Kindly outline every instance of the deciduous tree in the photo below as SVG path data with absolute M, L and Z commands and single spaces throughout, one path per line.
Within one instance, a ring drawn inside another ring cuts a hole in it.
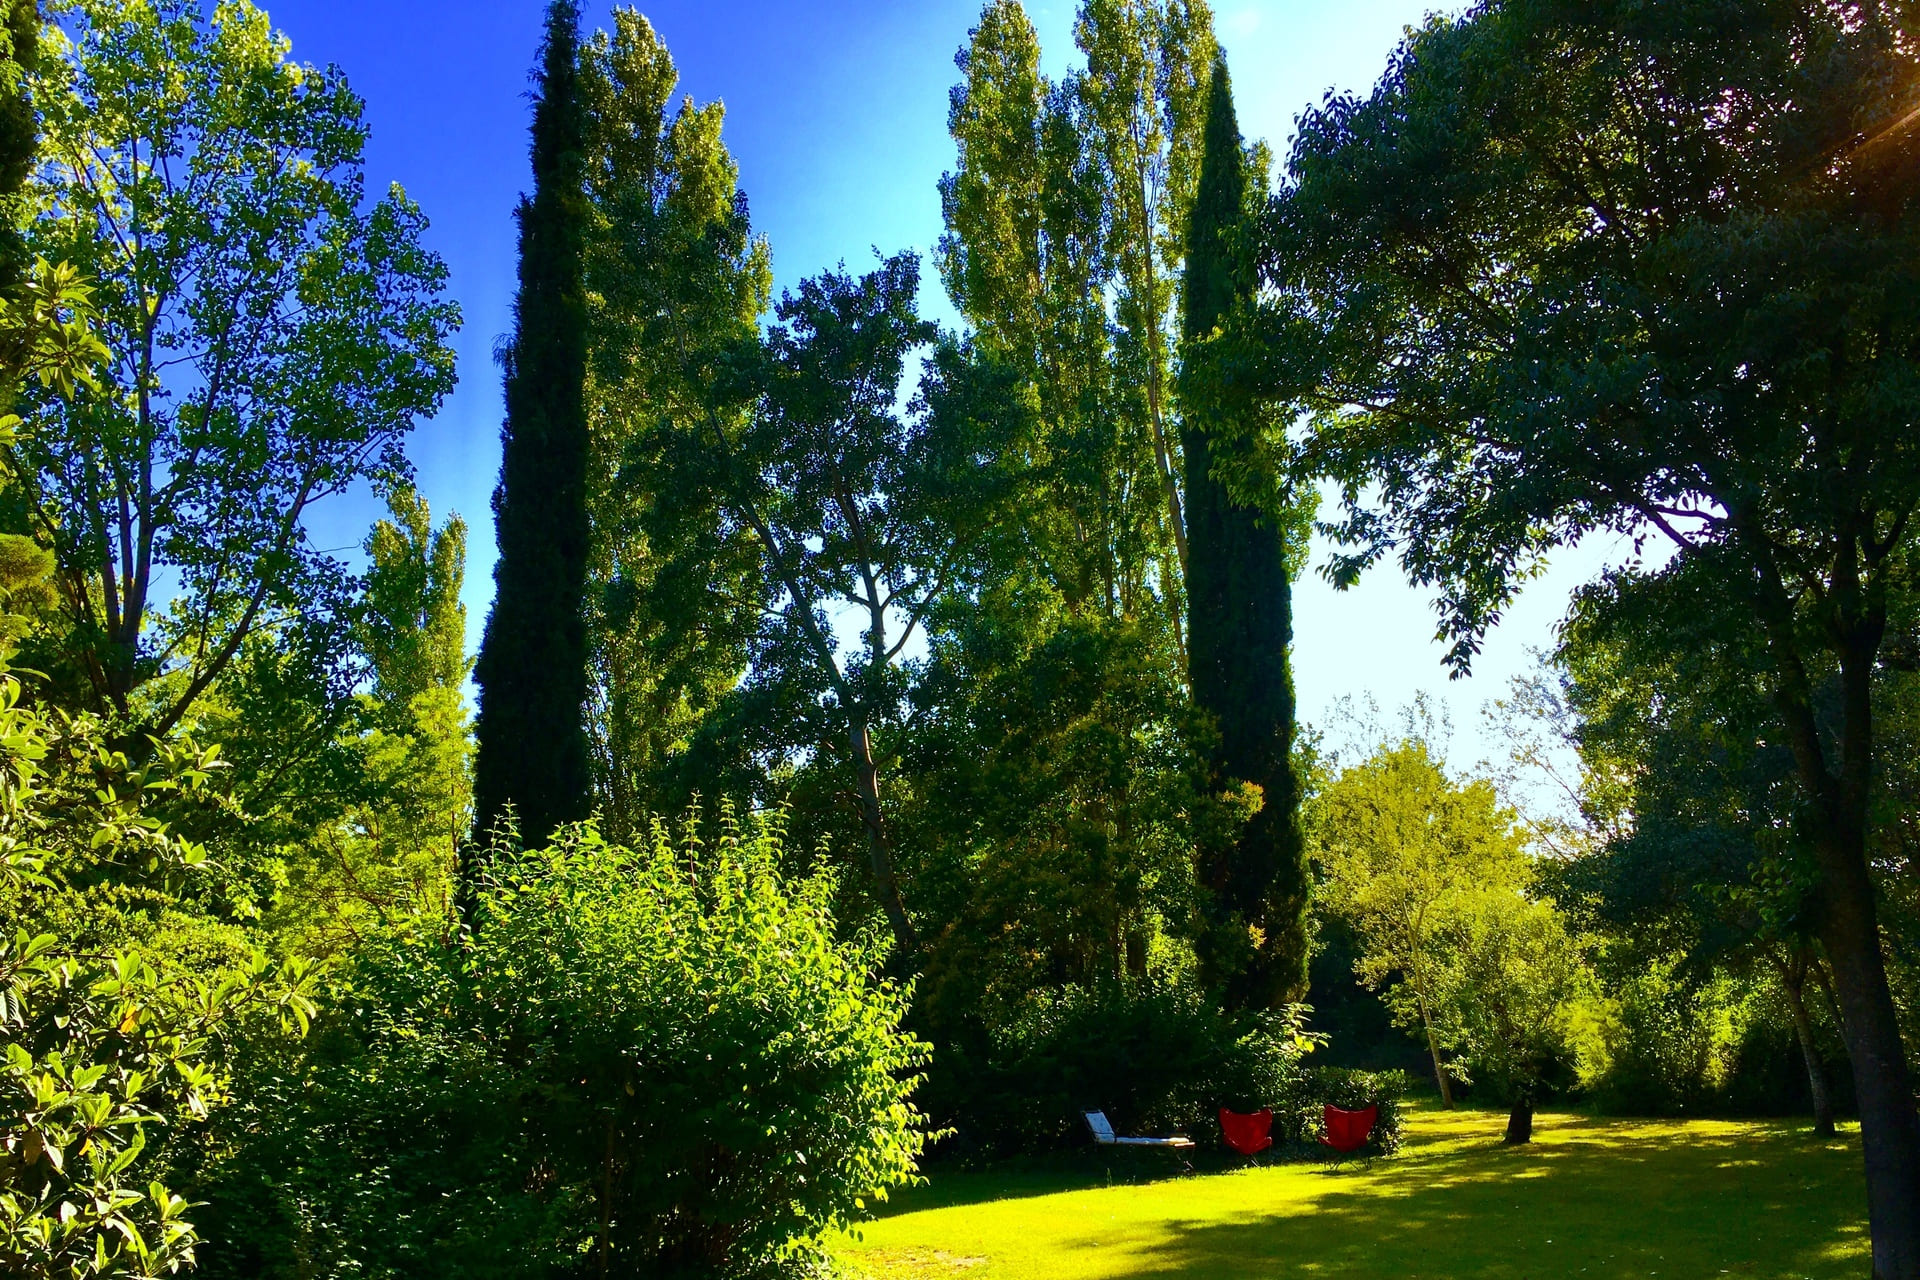
M 1448 930 L 1457 926 L 1484 893 L 1516 893 L 1530 879 L 1526 856 L 1510 814 L 1503 812 L 1491 784 L 1481 781 L 1456 786 L 1433 759 L 1425 742 L 1411 740 L 1379 749 L 1372 758 L 1342 772 L 1314 800 L 1312 853 L 1323 874 L 1327 907 L 1354 925 L 1363 946 L 1355 971 L 1368 986 L 1385 989 L 1385 998 L 1400 1024 L 1419 1028 L 1426 1041 L 1443 1104 L 1453 1106 L 1452 1090 L 1442 1051 L 1451 1034 L 1444 1009 L 1439 1005 L 1438 969 L 1449 961 Z
M 95 704 L 138 727 L 131 743 L 178 725 L 263 624 L 309 612 L 309 600 L 333 595 L 346 570 L 307 541 L 313 505 L 368 479 L 406 476 L 402 444 L 418 418 L 434 411 L 453 385 L 453 355 L 444 342 L 459 314 L 443 295 L 446 269 L 420 242 L 425 219 L 397 187 L 369 204 L 363 190 L 361 104 L 336 70 L 300 65 L 252 4 L 136 3 L 80 0 L 48 38 L 32 87 L 44 128 L 27 249 L 91 279 L 97 335 L 109 353 L 94 388 L 67 399 L 56 385 L 27 400 L 27 429 L 8 446 L 18 521 L 55 553 L 65 632 L 57 653 Z
M 1177 614 L 1178 575 L 1186 568 L 1188 543 L 1179 482 L 1180 462 L 1170 393 L 1177 280 L 1201 158 L 1208 76 L 1217 51 L 1207 0 L 1085 0 L 1075 26 L 1076 39 L 1087 60 L 1087 72 L 1077 83 L 1109 188 L 1110 246 L 1118 267 L 1117 319 L 1124 338 L 1119 350 L 1152 444 L 1166 507 L 1165 536 L 1176 554 L 1163 578 L 1163 593 Z
M 683 443 L 687 464 L 678 475 L 690 501 L 707 503 L 736 535 L 752 539 L 765 568 L 749 680 L 736 703 L 744 738 L 770 763 L 803 751 L 830 774 L 859 817 L 876 902 L 885 912 L 901 953 L 916 954 L 920 942 L 900 888 L 882 785 L 888 754 L 875 738 L 898 714 L 906 674 L 903 655 L 935 606 L 968 570 L 991 517 L 973 489 L 980 461 L 995 451 L 975 433 L 1004 419 L 973 413 L 972 366 L 950 348 L 934 353 L 921 395 L 908 417 L 897 410 L 907 358 L 936 335 L 917 315 L 918 261 L 903 253 L 859 278 L 838 270 L 808 280 L 782 300 L 763 347 L 750 347 L 733 360 L 733 410 L 721 399 Z M 835 617 L 857 638 L 843 645 Z
M 723 361 L 753 342 L 771 290 L 768 246 L 753 236 L 736 168 L 721 137 L 722 105 L 673 104 L 678 72 L 654 29 L 633 10 L 619 9 L 611 33 L 598 33 L 583 52 L 582 79 L 589 143 L 586 188 L 593 217 L 585 250 L 590 336 L 588 404 L 592 445 L 588 500 L 594 538 L 587 600 L 592 659 L 589 720 L 600 820 L 611 839 L 627 839 L 644 829 L 649 812 L 676 811 L 691 798 L 674 788 L 700 726 L 741 679 L 758 616 L 763 565 L 756 546 L 685 482 L 711 413 L 737 420 L 744 407 L 713 394 Z
M 1920 1277 L 1920 1118 L 1887 975 L 1868 851 L 1877 750 L 1873 687 L 1898 586 L 1910 580 L 1920 477 L 1914 370 L 1920 344 L 1920 224 L 1914 214 L 1916 68 L 1910 8 L 1895 4 L 1765 0 L 1660 5 L 1491 0 L 1411 35 L 1369 98 L 1336 97 L 1302 117 L 1289 187 L 1275 206 L 1267 278 L 1277 293 L 1247 339 L 1266 350 L 1281 398 L 1320 410 L 1314 450 L 1349 486 L 1351 571 L 1396 552 L 1415 581 L 1436 586 L 1454 665 L 1464 668 L 1521 583 L 1548 552 L 1603 529 L 1667 540 L 1674 574 L 1702 574 L 1758 621 L 1765 687 L 1794 759 L 1798 821 L 1813 855 L 1814 930 L 1832 963 L 1861 1111 L 1876 1277 Z M 1817 706 L 1820 670 L 1836 672 L 1837 714 L 1825 730 Z

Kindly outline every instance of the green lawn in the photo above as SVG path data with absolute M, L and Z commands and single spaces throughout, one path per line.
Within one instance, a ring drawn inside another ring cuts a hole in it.
M 1306 1163 L 1126 1183 L 1118 1167 L 1111 1187 L 1096 1156 L 1079 1173 L 936 1173 L 932 1185 L 896 1198 L 884 1216 L 841 1247 L 852 1272 L 880 1279 L 964 1276 L 971 1280 L 1086 1280 L 1129 1277 L 1539 1277 L 1861 1277 L 1868 1257 L 1857 1131 L 1820 1142 L 1804 1126 L 1759 1122 L 1597 1120 L 1575 1115 L 1542 1114 L 1532 1147 L 1506 1150 L 1499 1142 L 1504 1116 L 1419 1110 L 1410 1116 L 1408 1146 L 1398 1158 L 1334 1173 Z

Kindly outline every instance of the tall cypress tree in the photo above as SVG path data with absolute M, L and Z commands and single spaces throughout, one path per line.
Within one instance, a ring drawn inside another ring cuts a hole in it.
M 499 557 L 495 571 L 496 591 L 475 673 L 479 696 L 474 790 L 476 837 L 483 841 L 512 807 L 524 845 L 543 844 L 557 826 L 589 814 L 590 772 L 584 720 L 588 650 L 583 604 L 589 547 L 587 503 L 588 425 L 584 392 L 587 344 L 583 251 L 588 210 L 583 190 L 584 115 L 578 83 L 578 9 L 573 0 L 554 0 L 549 8 L 532 132 L 533 193 L 518 208 L 520 262 L 513 343 L 503 357 L 506 406 L 501 477 L 493 499 Z
M 0 209 L 8 216 L 0 217 L 0 289 L 10 288 L 19 282 L 28 263 L 24 240 L 19 230 L 21 193 L 37 147 L 37 119 L 24 79 L 38 62 L 40 19 L 38 0 L 0 0 L 0 37 L 6 44 L 0 51 Z
M 1226 981 L 1229 1002 L 1242 1007 L 1268 1007 L 1304 995 L 1307 969 L 1307 881 L 1298 778 L 1291 763 L 1296 704 L 1290 666 L 1291 590 L 1281 528 L 1276 517 L 1235 501 L 1219 477 L 1247 447 L 1245 433 L 1224 420 L 1223 397 L 1200 394 L 1189 369 L 1183 437 L 1188 544 L 1189 660 L 1193 700 L 1216 721 L 1220 735 L 1210 763 L 1214 790 L 1251 782 L 1263 788 L 1264 804 L 1233 842 L 1202 849 L 1200 870 L 1216 915 L 1209 951 L 1214 975 Z M 1217 60 L 1212 73 L 1203 157 L 1188 234 L 1183 291 L 1183 346 L 1187 350 L 1214 330 L 1251 287 L 1252 274 L 1242 266 L 1238 231 L 1247 216 L 1246 160 L 1225 64 Z

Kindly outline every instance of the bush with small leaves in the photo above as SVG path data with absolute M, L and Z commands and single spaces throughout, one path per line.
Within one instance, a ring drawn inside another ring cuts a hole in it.
M 606 844 L 591 827 L 565 831 L 552 848 L 517 856 L 497 852 L 475 894 L 468 929 L 424 918 L 361 949 L 298 1062 L 273 1064 L 250 1088 L 245 1130 L 213 1193 L 231 1239 L 207 1253 L 207 1275 L 374 1277 L 618 1275 L 744 1277 L 804 1275 L 825 1264 L 820 1238 L 912 1178 L 927 1132 L 911 1098 L 928 1052 L 900 1028 L 909 993 L 879 977 L 885 939 L 840 940 L 831 911 L 833 881 L 782 875 L 780 826 L 772 819 L 741 823 L 723 809 L 714 845 L 656 824 L 643 848 Z

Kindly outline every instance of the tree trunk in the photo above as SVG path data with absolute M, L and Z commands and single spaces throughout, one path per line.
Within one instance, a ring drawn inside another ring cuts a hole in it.
M 904 907 L 894 870 L 880 799 L 878 772 L 872 752 L 870 733 L 864 719 L 856 718 L 851 728 L 850 739 L 857 777 L 857 793 L 863 821 L 868 837 L 870 863 L 877 895 L 895 936 L 897 953 L 911 955 L 919 950 L 917 934 Z
M 1836 1134 L 1830 1086 L 1825 1067 L 1819 1056 L 1804 998 L 1806 966 L 1804 955 L 1797 964 L 1781 965 L 1782 986 L 1789 1005 L 1808 1077 L 1816 1134 L 1827 1138 Z
M 1426 1029 L 1428 1044 L 1444 1109 L 1453 1109 L 1455 1104 L 1448 1077 L 1445 1071 L 1435 1036 L 1429 1024 Z
M 1522 1099 L 1513 1102 L 1503 1141 L 1508 1145 L 1522 1145 L 1530 1143 L 1533 1129 L 1534 1107 L 1531 1101 Z
M 1416 948 L 1410 974 L 1414 982 L 1418 1007 L 1444 1109 L 1452 1110 L 1455 1104 L 1448 1078 L 1443 1065 L 1429 1010 L 1424 979 L 1418 960 L 1418 951 Z
M 611 1224 L 613 1217 L 613 1191 L 615 1156 L 615 1118 L 610 1111 L 606 1121 L 605 1147 L 601 1196 L 601 1216 L 598 1246 L 598 1274 L 602 1280 L 606 1280 L 609 1274 L 611 1246 Z
M 1894 1006 L 1887 983 L 1863 839 L 1856 838 L 1853 850 L 1837 848 L 1843 841 L 1831 835 L 1821 844 L 1827 868 L 1822 939 L 1832 966 L 1853 1073 L 1861 1124 L 1875 1280 L 1920 1280 L 1920 1122 Z
M 1811 680 L 1799 647 L 1792 601 L 1781 588 L 1773 548 L 1749 516 L 1743 518 L 1760 572 L 1757 602 L 1778 679 L 1775 694 L 1810 811 L 1805 820 L 1819 869 L 1817 934 L 1829 959 L 1856 1090 L 1867 1188 L 1874 1280 L 1920 1280 L 1920 1117 L 1884 965 L 1867 844 L 1875 758 L 1873 680 L 1886 622 L 1885 600 L 1863 582 L 1857 544 L 1845 543 L 1829 574 L 1833 612 L 1849 624 L 1837 634 L 1842 706 L 1836 769 L 1829 769 L 1829 744 L 1814 714 Z

